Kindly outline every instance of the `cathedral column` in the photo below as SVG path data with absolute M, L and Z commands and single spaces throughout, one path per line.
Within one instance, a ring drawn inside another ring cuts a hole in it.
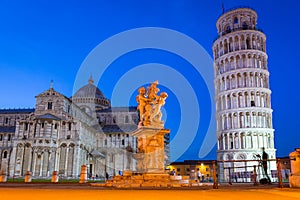
M 25 169 L 24 163 L 25 155 L 25 147 L 26 149 L 25 144 L 22 145 L 24 146 L 19 148 L 21 151 L 21 159 L 20 157 L 21 163 L 21 170 L 20 168 L 21 172 L 21 175 L 25 175 L 26 171 L 25 173 L 23 173 Z
M 79 158 L 79 145 L 75 145 L 74 148 L 73 163 L 72 175 L 73 177 L 77 177 L 78 174 L 79 176 L 79 169 L 80 165 L 79 162 L 80 164 L 79 160 L 80 156 Z
M 13 176 L 15 172 L 16 158 L 16 146 L 14 146 L 11 153 L 10 162 L 8 163 L 9 167 L 9 176 Z
M 59 147 L 57 148 L 56 148 L 55 152 L 55 156 L 54 163 L 55 161 L 54 166 L 54 171 L 58 171 L 59 169 L 59 163 L 60 151 L 60 147 Z
M 43 169 L 42 171 L 43 167 L 43 161 L 44 159 L 43 152 L 41 152 L 40 166 L 39 172 L 39 176 L 42 176 L 42 173 Z
M 48 152 L 48 157 L 47 170 L 46 176 L 49 177 L 50 175 L 50 168 L 51 158 L 52 152 L 50 149 Z
M 33 156 L 32 169 L 32 176 L 35 176 L 36 164 L 37 152 L 34 151 L 34 148 L 33 151 Z
M 29 161 L 28 162 L 27 171 L 31 171 L 31 167 L 32 159 L 33 150 L 34 149 L 30 148 L 29 159 L 28 158 Z
M 68 163 L 68 159 L 69 155 L 68 156 L 69 152 L 69 146 L 66 147 L 66 151 L 65 164 L 64 174 L 65 173 L 64 175 L 67 176 Z

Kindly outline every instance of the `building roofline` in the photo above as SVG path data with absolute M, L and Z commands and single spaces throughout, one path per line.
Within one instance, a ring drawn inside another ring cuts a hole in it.
M 2 114 L 6 114 L 21 113 L 31 113 L 35 111 L 35 108 L 2 108 L 4 109 L 0 109 L 0 113 Z
M 119 106 L 121 107 L 111 107 L 104 109 L 96 111 L 97 112 L 101 113 L 104 112 L 104 113 L 107 112 L 127 112 L 129 111 L 134 112 L 138 109 L 137 108 L 136 106 L 127 106 L 129 107 L 123 106 Z

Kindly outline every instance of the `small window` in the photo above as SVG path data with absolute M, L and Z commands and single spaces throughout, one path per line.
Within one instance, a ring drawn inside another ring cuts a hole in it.
M 118 138 L 120 138 L 120 134 L 118 134 Z
M 54 127 L 54 129 L 57 129 L 58 128 L 58 124 L 55 124 Z
M 190 168 L 186 168 L 186 171 L 189 172 L 190 170 Z
M 226 27 L 226 32 L 229 33 L 231 32 L 231 27 L 229 26 Z
M 251 107 L 255 107 L 255 103 L 252 99 L 251 103 Z
M 107 145 L 107 139 L 104 140 L 104 145 Z
M 243 22 L 242 27 L 243 29 L 247 29 L 248 27 L 247 23 L 245 22 Z
M 71 123 L 69 123 L 68 126 L 68 130 L 70 131 L 72 127 Z
M 8 118 L 7 116 L 5 119 L 5 123 L 7 124 L 9 119 Z
M 236 16 L 234 19 L 234 24 L 238 24 L 238 18 Z
M 41 123 L 41 127 L 44 128 L 44 123 L 45 122 Z
M 0 137 L 0 141 L 4 140 L 3 139 L 3 135 L 1 133 Z
M 11 141 L 11 134 L 8 134 L 8 141 Z
M 72 137 L 69 135 L 67 135 L 67 139 L 70 139 Z
M 129 137 L 129 134 L 126 134 L 126 137 Z
M 122 145 L 125 145 L 125 141 L 126 140 L 122 139 Z
M 180 172 L 180 168 L 177 168 L 177 172 Z
M 114 116 L 113 118 L 113 122 L 115 125 L 116 121 L 116 116 Z
M 29 130 L 28 129 L 28 123 L 25 123 L 25 131 Z
M 48 108 L 47 106 L 48 110 L 52 110 L 52 102 L 48 102 Z
M 109 134 L 109 137 L 112 137 L 112 134 Z
M 7 151 L 4 151 L 3 156 L 3 158 L 7 158 L 7 153 L 8 155 Z

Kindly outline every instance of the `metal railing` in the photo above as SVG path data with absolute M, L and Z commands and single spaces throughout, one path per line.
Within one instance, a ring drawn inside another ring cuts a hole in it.
M 289 173 L 287 173 L 285 169 L 282 169 L 282 164 L 281 159 L 270 159 L 266 160 L 258 159 L 254 159 L 252 160 L 220 160 L 212 162 L 213 170 L 213 189 L 217 189 L 220 183 L 227 183 L 231 185 L 235 183 L 253 183 L 253 185 L 263 184 L 267 184 L 269 177 L 272 184 L 277 183 L 279 188 L 283 188 L 284 183 L 288 182 Z M 270 170 L 265 174 L 262 163 L 264 161 L 269 163 L 276 162 L 276 169 Z

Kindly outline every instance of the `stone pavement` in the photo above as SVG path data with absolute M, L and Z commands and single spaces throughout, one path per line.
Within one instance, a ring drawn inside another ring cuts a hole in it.
M 259 200 L 263 199 L 268 200 L 300 200 L 300 189 L 282 188 L 277 188 L 277 185 L 261 185 L 257 186 L 247 185 L 235 185 L 231 186 L 227 185 L 220 185 L 219 189 L 212 189 L 212 187 L 175 188 L 161 189 L 150 188 L 136 189 L 119 189 L 103 187 L 94 187 L 89 184 L 53 184 L 27 183 L 29 184 L 21 183 L 0 183 L 0 199 L 44 200 L 48 199 L 55 200 L 63 199 L 66 200 L 70 199 L 75 200 L 101 199 L 102 200 L 110 199 L 135 200 L 143 200 L 152 199 L 156 200 L 165 199 L 176 200 L 193 199 L 210 200 L 214 199 L 231 200 Z

